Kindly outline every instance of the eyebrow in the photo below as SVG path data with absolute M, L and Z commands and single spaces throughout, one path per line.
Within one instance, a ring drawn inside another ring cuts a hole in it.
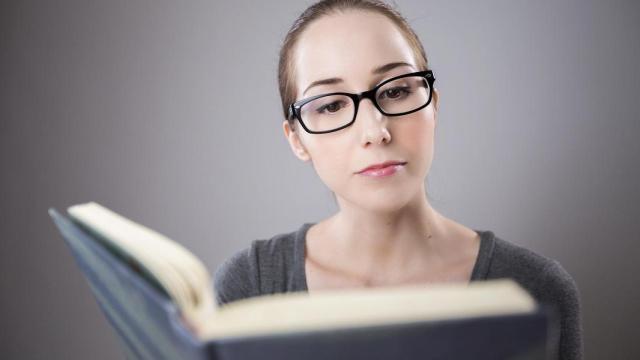
M 405 62 L 393 62 L 375 68 L 372 72 L 372 74 L 382 74 L 387 72 L 397 67 L 402 66 L 408 66 L 413 67 L 413 65 Z M 303 95 L 311 88 L 315 86 L 324 85 L 329 85 L 333 84 L 342 83 L 344 79 L 340 78 L 332 77 L 334 78 L 330 78 L 314 81 L 303 91 Z

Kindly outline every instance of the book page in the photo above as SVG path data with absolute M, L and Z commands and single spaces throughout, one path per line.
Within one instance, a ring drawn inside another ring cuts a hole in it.
M 447 283 L 418 286 L 410 286 L 316 292 L 312 294 L 299 292 L 256 297 L 233 302 L 219 308 L 218 312 L 213 315 L 202 330 L 205 337 L 212 338 L 295 332 L 300 331 L 376 325 L 461 318 L 479 316 L 527 313 L 533 312 L 537 307 L 535 300 L 522 288 L 511 279 L 499 279 L 467 283 Z
M 136 259 L 150 273 L 154 276 L 180 309 L 185 319 L 197 328 L 201 327 L 200 322 L 209 317 L 216 307 L 210 275 L 203 264 L 188 250 L 176 242 L 153 230 L 136 223 L 94 202 L 76 205 L 69 208 L 68 212 L 72 219 L 80 223 L 100 236 L 102 240 L 107 241 Z

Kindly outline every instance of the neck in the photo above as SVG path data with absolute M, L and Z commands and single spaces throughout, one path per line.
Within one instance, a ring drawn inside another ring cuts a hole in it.
M 354 267 L 358 268 L 367 273 L 407 268 L 417 261 L 423 261 L 437 255 L 441 250 L 438 239 L 442 239 L 445 232 L 445 219 L 431 207 L 424 195 L 416 197 L 400 209 L 392 211 L 371 211 L 354 206 L 343 199 L 339 199 L 340 211 L 329 220 L 329 230 L 335 241 L 336 250 L 346 257 L 352 259 Z

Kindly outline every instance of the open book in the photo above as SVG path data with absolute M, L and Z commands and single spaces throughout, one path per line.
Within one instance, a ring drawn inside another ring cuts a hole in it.
M 484 348 L 492 348 L 487 357 L 499 354 L 538 354 L 530 358 L 545 358 L 547 319 L 545 312 L 525 290 L 512 280 L 505 279 L 466 283 L 401 286 L 380 288 L 326 291 L 310 293 L 302 292 L 266 295 L 233 302 L 220 307 L 216 305 L 211 276 L 201 261 L 183 246 L 153 230 L 136 223 L 94 202 L 68 207 L 68 218 L 50 208 L 49 213 L 72 249 L 102 308 L 128 348 L 130 358 L 172 358 L 166 344 L 152 345 L 155 331 L 179 332 L 178 337 L 199 350 L 197 358 L 241 358 L 229 354 L 247 354 L 247 348 L 263 358 L 279 358 L 295 349 L 295 344 L 311 344 L 303 349 L 319 348 L 327 350 L 321 358 L 331 353 L 328 349 L 342 349 L 354 356 L 353 350 L 358 346 L 375 351 L 375 346 L 386 346 L 378 355 L 391 350 L 401 344 L 395 334 L 401 334 L 416 347 L 418 343 L 433 349 L 438 348 L 428 341 L 416 342 L 416 334 L 434 333 L 434 340 L 448 333 L 438 330 L 439 326 L 449 329 L 449 338 L 465 343 L 461 336 L 521 336 L 514 346 L 512 340 L 509 351 L 496 352 L 500 344 L 484 344 Z M 166 316 L 172 329 L 159 329 L 158 314 Z M 208 344 L 218 344 L 214 357 L 210 351 L 199 351 Z M 341 334 L 340 347 L 332 348 L 332 335 Z M 149 296 L 160 310 L 149 310 Z M 350 348 L 350 334 L 356 334 L 353 341 L 361 344 Z M 219 345 L 235 344 L 232 351 Z M 265 349 L 272 349 L 274 354 L 264 353 Z M 143 348 L 157 346 L 153 351 Z M 483 358 L 481 353 L 472 358 Z M 188 358 L 182 352 L 180 358 Z

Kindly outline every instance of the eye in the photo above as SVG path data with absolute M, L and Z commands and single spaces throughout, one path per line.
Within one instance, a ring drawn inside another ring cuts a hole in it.
M 335 101 L 321 106 L 317 108 L 317 112 L 322 114 L 326 110 L 330 113 L 334 113 L 340 110 L 343 106 L 342 107 L 343 103 L 342 101 Z
M 410 93 L 411 93 L 410 88 L 407 86 L 400 86 L 387 89 L 386 89 L 380 93 L 380 98 L 397 99 L 401 98 L 405 96 Z

